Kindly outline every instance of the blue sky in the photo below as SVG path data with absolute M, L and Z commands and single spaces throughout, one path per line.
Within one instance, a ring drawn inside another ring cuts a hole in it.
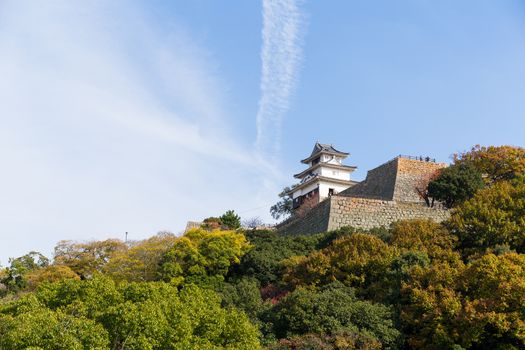
M 477 144 L 508 144 L 524 146 L 522 133 L 525 128 L 525 6 L 522 1 L 423 1 L 303 1 L 297 0 L 233 1 L 45 1 L 4 0 L 0 2 L 0 195 L 0 263 L 34 249 L 49 255 L 59 239 L 89 240 L 123 236 L 127 230 L 132 239 L 144 238 L 164 229 L 179 233 L 187 222 L 235 209 L 245 218 L 257 216 L 269 221 L 268 209 L 280 188 L 293 182 L 292 174 L 303 168 L 298 161 L 308 154 L 316 139 L 352 153 L 347 163 L 359 166 L 355 178 L 361 180 L 369 169 L 400 154 L 429 155 L 446 162 L 451 154 Z

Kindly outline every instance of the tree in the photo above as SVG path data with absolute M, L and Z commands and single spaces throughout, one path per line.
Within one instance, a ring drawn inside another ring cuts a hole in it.
M 41 268 L 30 271 L 26 276 L 27 282 L 27 289 L 31 291 L 36 289 L 40 285 L 43 283 L 51 283 L 60 281 L 64 279 L 80 279 L 80 277 L 72 270 L 67 266 L 61 265 L 50 265 Z
M 435 262 L 429 266 L 420 265 L 411 267 L 409 276 L 402 285 L 401 296 L 398 300 L 401 305 L 400 320 L 409 348 L 430 350 L 451 349 L 458 349 L 459 338 L 463 336 L 463 332 L 454 332 L 454 323 L 461 309 L 461 294 L 457 291 L 456 282 L 464 267 L 460 260 L 453 265 L 447 262 Z
M 220 217 L 220 219 L 222 224 L 222 228 L 228 230 L 235 230 L 241 227 L 241 219 L 233 210 L 229 210 Z
M 365 295 L 375 295 L 374 291 L 385 277 L 385 272 L 396 255 L 396 251 L 380 239 L 370 234 L 356 233 L 349 236 L 340 238 L 335 240 L 326 248 L 312 253 L 305 257 L 295 257 L 288 260 L 288 268 L 283 280 L 294 286 L 321 286 L 334 281 L 339 281 L 349 286 L 357 288 L 359 293 Z
M 27 277 L 28 274 L 39 269 L 44 268 L 49 265 L 49 259 L 40 253 L 33 251 L 20 257 L 9 260 L 10 264 L 0 276 L 0 284 L 4 286 L 3 291 L 0 288 L 0 293 L 15 293 L 26 288 L 28 284 Z
M 83 243 L 71 241 L 60 241 L 55 248 L 54 264 L 59 265 L 64 265 L 70 268 L 82 278 L 91 278 L 95 272 L 102 272 L 105 266 L 110 260 L 114 256 L 120 252 L 127 250 L 127 245 L 122 241 L 115 239 L 110 239 L 102 241 L 95 241 Z
M 157 235 L 145 240 L 134 243 L 129 249 L 120 251 L 115 254 L 104 267 L 103 271 L 112 277 L 117 280 L 134 281 L 153 281 L 158 279 L 160 261 L 164 256 L 175 244 L 179 238 L 171 233 L 159 233 Z
M 209 217 L 205 219 L 204 219 L 202 224 L 201 227 L 206 230 L 211 231 L 216 230 L 220 230 L 222 225 L 221 219 L 216 217 Z
M 355 350 L 378 350 L 383 349 L 382 343 L 369 334 L 350 331 L 342 331 L 331 335 L 319 334 L 310 334 L 293 337 L 289 339 L 282 339 L 268 348 L 270 350 Z
M 243 227 L 245 227 L 254 230 L 263 225 L 264 225 L 263 221 L 258 217 L 253 217 L 243 221 Z
M 284 260 L 297 255 L 304 255 L 308 254 L 316 249 L 326 235 L 322 234 L 303 236 L 281 236 L 274 231 L 264 230 L 254 230 L 245 232 L 246 236 L 253 248 L 241 257 L 241 263 L 233 268 L 230 272 L 230 277 L 237 278 L 244 276 L 248 276 L 257 279 L 262 287 L 281 282 L 285 267 Z
M 297 184 L 290 187 L 286 187 L 280 192 L 278 196 L 279 196 L 280 200 L 270 208 L 270 212 L 273 218 L 277 220 L 283 217 L 285 218 L 293 214 L 293 200 L 291 196 L 290 192 L 293 188 L 297 186 Z
M 473 198 L 463 203 L 454 210 L 450 219 L 449 225 L 453 233 L 457 235 L 459 239 L 460 247 L 465 255 L 482 254 L 501 245 L 506 245 L 520 253 L 525 253 L 525 200 L 525 181 L 508 182 L 504 181 L 495 184 L 478 192 Z
M 487 147 L 476 145 L 470 151 L 454 155 L 454 160 L 456 164 L 470 163 L 484 176 L 487 183 L 491 183 L 503 180 L 511 180 L 519 177 L 525 175 L 525 149 L 520 147 L 508 146 L 489 146 Z
M 153 350 L 176 349 L 259 349 L 258 332 L 245 315 L 234 309 L 225 309 L 221 307 L 219 298 L 213 291 L 201 289 L 195 286 L 187 286 L 180 290 L 175 286 L 159 282 L 125 283 L 116 284 L 110 279 L 97 275 L 89 280 L 66 280 L 56 283 L 43 285 L 33 294 L 27 294 L 16 300 L 0 303 L 0 349 L 100 349 L 149 349 Z
M 432 260 L 455 260 L 459 258 L 458 254 L 453 251 L 457 242 L 457 237 L 450 233 L 444 226 L 429 219 L 415 219 L 411 220 L 405 220 L 396 222 L 392 224 L 390 230 L 392 235 L 390 240 L 391 244 L 405 252 L 413 251 L 414 252 L 423 252 Z
M 522 349 L 525 345 L 525 282 L 525 256 L 513 252 L 499 256 L 487 254 L 465 267 L 460 263 L 454 266 L 444 263 L 435 264 L 428 267 L 420 267 L 412 270 L 411 278 L 403 287 L 404 303 L 401 315 L 404 330 L 411 348 L 434 350 L 443 349 Z
M 215 285 L 219 282 L 223 281 L 226 274 L 231 266 L 239 263 L 241 257 L 251 248 L 243 234 L 235 231 L 214 231 L 210 232 L 202 229 L 192 229 L 183 236 L 177 239 L 172 246 L 161 259 L 159 263 L 159 276 L 162 280 L 176 284 L 189 283 L 196 283 L 202 286 Z
M 400 333 L 394 327 L 391 310 L 383 305 L 357 300 L 353 289 L 345 286 L 337 281 L 321 288 L 317 291 L 300 288 L 285 297 L 277 304 L 273 308 L 268 315 L 269 321 L 273 326 L 273 331 L 278 339 L 310 334 L 335 334 L 346 331 L 352 334 L 368 336 L 382 343 L 384 348 L 395 349 Z
M 476 192 L 484 187 L 484 182 L 480 172 L 470 163 L 460 163 L 443 169 L 440 171 L 439 176 L 428 184 L 428 192 L 429 196 L 443 203 L 446 207 L 451 208 L 460 203 L 473 197 Z

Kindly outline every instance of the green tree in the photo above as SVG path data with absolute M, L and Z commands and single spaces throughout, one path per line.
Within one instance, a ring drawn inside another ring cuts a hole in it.
M 460 245 L 465 255 L 482 254 L 499 246 L 506 245 L 521 253 L 525 253 L 525 182 L 521 181 L 508 182 L 502 181 L 480 191 L 471 199 L 458 206 L 453 212 L 449 224 L 452 232 L 458 236 Z
M 484 187 L 484 182 L 480 172 L 469 162 L 464 162 L 442 169 L 437 178 L 428 184 L 428 194 L 430 197 L 443 203 L 446 207 L 451 208 L 464 201 L 473 197 L 476 192 Z
M 0 304 L 0 349 L 23 349 L 29 347 L 39 347 L 43 349 L 149 349 L 153 350 L 176 349 L 259 349 L 258 330 L 250 323 L 245 315 L 233 309 L 225 309 L 220 307 L 220 299 L 212 290 L 204 290 L 194 286 L 187 286 L 180 290 L 175 286 L 160 282 L 124 283 L 117 285 L 111 279 L 96 276 L 89 280 L 64 280 L 58 283 L 42 285 L 36 293 L 24 295 L 20 299 Z
M 33 251 L 20 257 L 9 260 L 10 266 L 4 269 L 3 273 L 0 274 L 0 284 L 4 286 L 4 291 L 0 290 L 0 295 L 8 293 L 15 293 L 26 288 L 28 284 L 27 275 L 30 273 L 45 267 L 49 265 L 49 259 L 40 253 Z
M 210 232 L 203 229 L 192 229 L 183 236 L 175 241 L 173 245 L 161 259 L 159 263 L 159 277 L 165 281 L 170 281 L 175 284 L 188 283 L 197 283 L 201 285 L 215 285 L 223 280 L 229 269 L 232 265 L 239 264 L 241 257 L 251 248 L 243 234 L 235 231 L 214 231 Z
M 511 180 L 519 177 L 525 175 L 525 149 L 520 147 L 508 146 L 489 146 L 487 147 L 476 145 L 470 151 L 454 155 L 455 163 L 460 164 L 470 163 L 484 176 L 487 183 L 491 183 L 503 180 Z
M 235 230 L 241 227 L 241 219 L 233 210 L 229 210 L 220 217 L 220 218 L 223 228 L 229 230 Z
M 368 335 L 382 343 L 385 349 L 392 349 L 396 347 L 400 334 L 393 324 L 391 310 L 386 306 L 356 299 L 353 289 L 345 286 L 340 283 L 336 282 L 323 287 L 318 291 L 309 290 L 300 288 L 283 298 L 271 311 L 268 316 L 269 320 L 273 325 L 273 330 L 278 339 L 308 334 L 334 334 L 345 331 L 357 334 Z
M 283 217 L 285 218 L 293 214 L 293 200 L 289 192 L 298 185 L 294 185 L 290 187 L 286 187 L 278 194 L 280 200 L 270 208 L 270 212 L 273 218 L 277 220 Z
M 239 280 L 222 284 L 219 288 L 219 293 L 222 299 L 222 306 L 229 308 L 235 308 L 244 311 L 250 318 L 252 322 L 257 323 L 259 322 L 259 317 L 262 312 L 267 309 L 268 304 L 264 303 L 260 291 L 260 286 L 257 280 L 247 277 L 245 277 Z
M 297 255 L 305 255 L 315 250 L 326 235 L 322 234 L 315 235 L 285 236 L 281 236 L 274 231 L 262 230 L 255 230 L 253 231 L 247 231 L 245 234 L 253 248 L 242 257 L 240 264 L 234 267 L 230 272 L 230 276 L 236 278 L 247 276 L 257 279 L 262 287 L 272 284 L 280 282 L 285 269 L 284 260 Z

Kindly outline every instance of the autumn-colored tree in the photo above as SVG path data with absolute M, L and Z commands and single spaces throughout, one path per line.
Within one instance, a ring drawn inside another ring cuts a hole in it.
M 267 348 L 270 350 L 354 350 L 379 350 L 384 348 L 380 341 L 370 335 L 349 331 L 342 331 L 331 335 L 321 334 L 310 334 L 283 339 Z
M 222 226 L 222 222 L 220 218 L 216 217 L 209 217 L 204 219 L 202 224 L 201 227 L 206 230 L 211 231 L 216 230 L 220 230 Z
M 447 208 L 451 208 L 464 201 L 473 197 L 476 192 L 485 186 L 481 173 L 469 162 L 462 163 L 456 164 L 449 167 L 442 169 L 436 179 L 432 180 L 428 185 L 428 195 L 434 199 L 444 204 Z
M 157 235 L 145 240 L 133 243 L 129 249 L 116 252 L 102 270 L 116 280 L 135 281 L 153 281 L 158 279 L 158 271 L 160 262 L 164 255 L 172 248 L 179 238 L 172 234 Z
M 454 332 L 454 322 L 461 310 L 461 294 L 457 291 L 456 283 L 464 268 L 463 263 L 459 260 L 456 264 L 452 265 L 447 262 L 437 262 L 428 266 L 415 266 L 411 268 L 409 280 L 404 282 L 402 286 L 401 297 L 398 302 L 402 303 L 400 317 L 403 332 L 410 348 L 430 350 L 453 349 L 462 349 L 454 346 L 458 344 L 461 334 Z
M 418 252 L 425 252 L 431 260 L 445 260 L 450 259 L 454 260 L 460 258 L 453 250 L 457 241 L 457 237 L 451 234 L 444 226 L 429 219 L 416 219 L 412 220 L 406 220 L 393 223 L 391 227 L 391 244 L 405 252 L 411 251 Z
M 162 280 L 174 283 L 192 282 L 202 284 L 213 284 L 223 280 L 231 265 L 240 263 L 240 258 L 249 250 L 250 246 L 243 234 L 235 231 L 214 231 L 210 232 L 202 229 L 192 229 L 182 237 L 175 241 L 172 247 L 163 257 L 160 262 L 159 275 Z
M 404 285 L 404 306 L 401 316 L 406 336 L 411 347 L 418 349 L 478 349 L 482 350 L 497 349 L 522 349 L 525 345 L 525 273 L 525 257 L 515 252 L 502 255 L 487 254 L 466 267 L 460 265 L 452 266 L 446 263 L 439 263 L 426 268 L 413 269 L 412 280 Z
M 339 281 L 349 286 L 359 288 L 360 292 L 364 292 L 379 282 L 383 277 L 385 271 L 396 254 L 395 250 L 380 239 L 370 234 L 355 233 L 350 236 L 340 238 L 334 241 L 326 248 L 312 253 L 305 257 L 296 257 L 288 260 L 288 270 L 283 279 L 293 286 L 318 286 L 327 284 L 334 281 Z
M 460 246 L 465 255 L 482 254 L 501 245 L 507 245 L 511 248 L 521 253 L 525 252 L 525 182 L 521 181 L 508 182 L 504 181 L 495 184 L 478 192 L 474 197 L 456 208 L 452 214 L 449 225 L 453 233 L 458 235 Z
M 45 283 L 51 283 L 60 281 L 64 279 L 80 279 L 79 275 L 75 273 L 72 269 L 67 266 L 61 265 L 51 265 L 38 269 L 33 270 L 27 274 L 27 290 L 35 290 L 40 284 Z
M 127 249 L 127 245 L 122 241 L 115 239 L 110 239 L 103 241 L 94 241 L 85 243 L 70 241 L 60 241 L 55 248 L 54 257 L 54 263 L 58 265 L 64 265 L 69 267 L 76 273 L 83 278 L 91 278 L 95 272 L 102 272 L 104 267 L 114 255 Z
M 487 349 L 516 349 L 525 347 L 525 255 L 509 253 L 498 256 L 491 254 L 486 255 L 469 265 L 461 275 L 458 281 L 458 290 L 464 295 L 462 312 L 459 316 L 457 328 L 459 334 L 461 331 L 461 345 L 466 348 Z
M 508 146 L 486 146 L 475 145 L 470 151 L 457 154 L 454 155 L 454 160 L 456 164 L 463 164 L 467 163 L 471 164 L 484 176 L 487 183 L 491 183 L 502 180 L 511 180 L 519 177 L 525 175 L 525 149 L 520 147 Z

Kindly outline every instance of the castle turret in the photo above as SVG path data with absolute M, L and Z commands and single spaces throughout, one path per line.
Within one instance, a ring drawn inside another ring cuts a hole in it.
M 343 191 L 357 183 L 350 179 L 350 174 L 357 168 L 354 166 L 343 165 L 343 161 L 349 156 L 349 153 L 339 151 L 331 145 L 323 144 L 316 142 L 314 148 L 309 157 L 300 161 L 309 167 L 300 173 L 294 175 L 294 177 L 300 180 L 300 183 L 290 191 L 293 201 L 293 208 L 296 209 L 302 205 L 307 199 L 310 204 L 315 204 L 332 195 Z

